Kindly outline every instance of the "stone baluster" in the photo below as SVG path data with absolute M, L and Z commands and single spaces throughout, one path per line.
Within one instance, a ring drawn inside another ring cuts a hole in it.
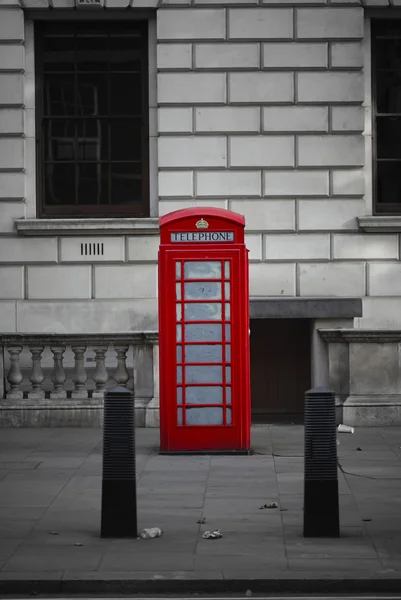
M 115 381 L 120 385 L 124 385 L 128 382 L 129 378 L 129 373 L 126 365 L 127 357 L 127 353 L 130 345 L 113 344 L 117 355 L 117 368 L 114 377 Z
M 72 351 L 74 352 L 75 360 L 74 372 L 72 378 L 75 388 L 72 392 L 71 397 L 74 399 L 84 399 L 88 397 L 88 393 L 85 387 L 88 377 L 85 369 L 84 358 L 87 346 L 83 344 L 81 345 L 76 345 L 72 346 Z
M 96 390 L 93 391 L 92 397 L 94 398 L 103 399 L 105 393 L 106 385 L 109 379 L 107 370 L 105 364 L 105 355 L 107 350 L 107 346 L 92 346 L 95 352 L 95 356 L 96 366 L 95 371 L 93 375 L 93 379 L 96 385 Z
M 65 399 L 67 395 L 64 385 L 66 380 L 66 376 L 63 365 L 63 357 L 66 347 L 64 346 L 50 347 L 53 354 L 54 366 L 51 378 L 54 386 L 54 390 L 50 394 L 50 399 Z
M 159 410 L 159 354 L 158 337 L 149 335 L 147 340 L 153 345 L 151 346 L 152 352 L 152 362 L 153 384 L 153 396 L 147 407 L 146 414 L 146 427 L 159 427 L 160 423 Z
M 45 378 L 42 368 L 41 362 L 42 358 L 42 354 L 44 350 L 44 346 L 32 346 L 30 350 L 32 358 L 32 368 L 31 372 L 30 379 L 32 385 L 32 389 L 28 394 L 28 399 L 43 399 L 45 396 L 44 390 L 42 388 L 42 384 Z
M 22 346 L 13 346 L 8 348 L 11 363 L 8 375 L 6 380 L 10 383 L 11 390 L 7 392 L 7 400 L 21 400 L 23 397 L 23 393 L 20 389 L 20 385 L 23 380 L 23 376 L 21 370 L 19 362 L 19 356 L 22 351 Z

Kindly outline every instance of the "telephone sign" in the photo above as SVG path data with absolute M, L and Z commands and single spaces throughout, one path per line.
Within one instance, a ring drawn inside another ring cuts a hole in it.
M 173 212 L 160 219 L 161 241 L 159 252 L 159 332 L 160 354 L 160 432 L 162 453 L 189 452 L 249 452 L 250 443 L 249 313 L 248 272 L 248 252 L 244 243 L 244 217 L 230 211 L 210 208 L 205 209 L 193 208 Z

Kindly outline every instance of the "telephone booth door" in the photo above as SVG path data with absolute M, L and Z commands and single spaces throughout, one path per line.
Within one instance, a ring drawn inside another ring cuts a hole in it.
M 247 353 L 248 346 L 247 299 L 241 284 L 247 289 L 247 277 L 244 282 L 244 253 L 239 249 L 212 249 L 208 247 L 207 251 L 191 249 L 167 250 L 160 256 L 161 285 L 159 289 L 160 338 L 161 452 L 248 451 L 250 419 L 249 376 Z

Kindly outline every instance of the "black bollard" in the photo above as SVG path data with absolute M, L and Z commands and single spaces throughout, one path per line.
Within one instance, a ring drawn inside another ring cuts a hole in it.
M 103 448 L 102 493 L 101 524 L 101 537 L 127 538 L 137 538 L 136 470 L 135 465 L 135 412 L 133 395 L 125 388 L 117 386 L 106 393 L 104 403 Z
M 305 392 L 305 447 L 304 470 L 304 537 L 340 537 L 339 516 L 337 446 L 337 438 L 335 404 L 335 393 L 321 387 Z

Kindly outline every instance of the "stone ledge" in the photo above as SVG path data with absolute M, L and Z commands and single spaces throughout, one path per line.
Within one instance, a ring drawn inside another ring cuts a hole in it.
M 382 233 L 401 232 L 401 215 L 395 215 L 393 216 L 390 215 L 386 216 L 369 216 L 357 217 L 359 229 L 367 233 Z
M 279 297 L 250 297 L 250 319 L 256 319 L 279 318 L 307 318 L 311 319 L 326 318 L 353 318 L 362 316 L 362 300 L 359 298 L 344 298 L 330 297 L 326 298 L 300 297 L 285 298 Z
M 23 235 L 53 235 L 57 234 L 64 235 L 93 234 L 112 235 L 118 234 L 141 235 L 145 234 L 150 235 L 159 235 L 159 218 L 94 218 L 72 219 L 68 218 L 62 219 L 56 219 L 15 219 L 14 221 L 18 234 Z
M 39 343 L 43 345 L 67 345 L 69 346 L 74 344 L 83 343 L 90 345 L 96 343 L 105 343 L 109 344 L 116 343 L 130 343 L 138 344 L 142 343 L 155 344 L 158 342 L 158 331 L 148 331 L 136 332 L 118 332 L 95 334 L 91 333 L 77 334 L 43 333 L 10 333 L 0 334 L 0 343 L 9 345 L 13 344 L 28 345 Z
M 328 342 L 333 342 L 338 343 L 342 342 L 351 343 L 397 343 L 401 342 L 401 330 L 379 330 L 357 329 L 347 329 L 317 329 L 321 338 Z

